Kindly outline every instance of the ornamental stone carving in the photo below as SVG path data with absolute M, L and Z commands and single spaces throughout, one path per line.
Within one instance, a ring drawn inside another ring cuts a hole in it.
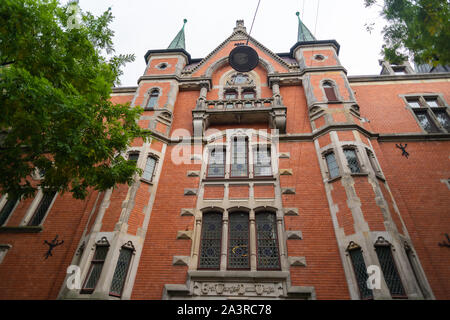
M 218 282 L 194 282 L 193 289 L 193 295 L 198 296 L 243 296 L 247 297 L 251 296 L 256 297 L 270 297 L 274 298 L 283 295 L 283 285 L 281 282 L 277 283 L 240 283 Z

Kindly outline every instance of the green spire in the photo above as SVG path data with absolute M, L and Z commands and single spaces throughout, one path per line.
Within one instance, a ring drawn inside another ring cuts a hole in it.
M 171 43 L 170 44 L 168 48 L 169 49 L 185 49 L 185 35 L 184 30 L 186 22 L 187 24 L 187 19 L 184 19 L 184 23 L 182 28 Z
M 303 23 L 300 18 L 300 12 L 296 12 L 296 14 L 298 18 L 299 23 L 298 30 L 298 37 L 297 42 L 314 41 L 316 41 L 316 39 L 312 33 L 310 31 Z

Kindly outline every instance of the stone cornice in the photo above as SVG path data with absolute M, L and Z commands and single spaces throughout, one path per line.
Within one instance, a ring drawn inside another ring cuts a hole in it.
M 212 79 L 208 77 L 195 77 L 183 78 L 176 75 L 144 75 L 146 76 L 141 76 L 138 80 L 138 84 L 142 81 L 153 81 L 170 80 L 174 80 L 178 82 L 182 87 L 184 86 L 192 88 L 200 89 L 202 85 L 206 82 L 209 83 L 209 87 L 212 87 Z
M 113 87 L 112 90 L 112 94 L 125 94 L 123 93 L 135 94 L 138 87 L 136 86 L 132 86 L 134 87 Z

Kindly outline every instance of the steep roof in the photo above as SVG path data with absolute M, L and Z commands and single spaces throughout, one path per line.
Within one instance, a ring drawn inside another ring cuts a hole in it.
M 168 48 L 169 49 L 181 49 L 185 50 L 185 31 L 184 33 L 185 24 L 187 23 L 187 19 L 184 19 L 183 22 L 183 26 L 176 36 L 170 44 Z

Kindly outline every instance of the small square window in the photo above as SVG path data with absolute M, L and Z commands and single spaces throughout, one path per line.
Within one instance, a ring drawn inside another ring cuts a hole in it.
M 403 66 L 395 66 L 397 67 L 392 67 L 393 70 L 395 75 L 403 75 L 407 74 L 406 72 L 406 68 Z

